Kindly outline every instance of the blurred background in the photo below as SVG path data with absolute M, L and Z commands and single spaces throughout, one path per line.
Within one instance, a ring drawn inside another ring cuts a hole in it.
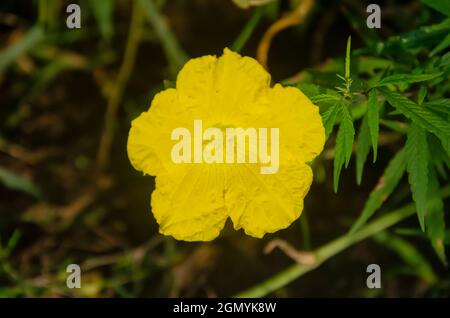
M 303 251 L 314 249 L 345 233 L 359 213 L 386 164 L 398 146 L 399 140 L 386 135 L 390 141 L 381 147 L 378 162 L 367 166 L 361 187 L 356 185 L 354 161 L 342 174 L 339 192 L 333 193 L 332 161 L 328 150 L 315 163 L 315 181 L 305 203 L 304 215 L 287 229 L 267 236 L 261 240 L 246 236 L 228 223 L 217 240 L 207 243 L 185 243 L 160 235 L 150 209 L 150 195 L 154 187 L 154 178 L 143 176 L 131 167 L 126 152 L 126 142 L 131 120 L 149 107 L 153 95 L 175 80 L 177 71 L 187 57 L 221 53 L 224 47 L 231 46 L 258 8 L 242 8 L 251 2 L 224 0 L 157 0 L 153 1 L 97 0 L 74 1 L 54 0 L 1 0 L 0 8 L 0 297 L 104 297 L 231 296 L 270 277 L 294 262 L 279 249 L 265 255 L 264 248 L 272 239 L 280 239 Z M 427 242 L 420 238 L 408 238 L 408 242 L 393 233 L 361 242 L 329 260 L 319 268 L 270 295 L 282 297 L 444 297 L 450 295 L 450 272 L 439 261 Z M 290 79 L 304 69 L 321 69 L 331 61 L 342 64 L 348 35 L 352 35 L 354 49 L 364 47 L 366 36 L 383 39 L 413 30 L 419 26 L 439 21 L 440 15 L 417 0 L 404 1 L 394 0 L 376 1 L 382 8 L 382 29 L 365 30 L 366 8 L 370 1 L 349 0 L 335 1 L 317 0 L 305 20 L 281 32 L 273 38 L 268 57 L 268 66 L 274 82 Z M 296 8 L 299 1 L 274 0 L 267 3 L 254 31 L 240 53 L 255 57 L 258 45 L 269 26 Z M 372 263 L 380 264 L 383 272 L 383 289 L 371 290 L 366 287 L 366 266 Z M 78 263 L 82 270 L 82 289 L 66 288 L 66 265 Z M 81 7 L 81 29 L 68 29 L 66 6 L 75 2 Z M 415 218 L 400 224 L 405 228 L 418 226 Z M 386 204 L 393 206 L 406 199 L 400 195 Z M 398 193 L 410 191 L 406 184 L 401 186 Z M 425 270 L 418 270 L 416 255 Z M 386 247 L 394 238 L 402 242 Z

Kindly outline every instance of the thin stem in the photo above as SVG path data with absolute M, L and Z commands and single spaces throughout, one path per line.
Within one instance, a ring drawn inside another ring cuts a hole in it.
M 387 214 L 364 226 L 359 230 L 351 235 L 346 234 L 314 251 L 317 257 L 317 263 L 313 265 L 302 265 L 296 264 L 291 266 L 265 281 L 247 290 L 235 295 L 235 297 L 262 297 L 288 284 L 298 278 L 320 266 L 324 262 L 335 255 L 355 244 L 382 231 L 412 215 L 416 212 L 415 204 L 412 203 Z M 442 197 L 446 198 L 450 196 L 450 185 L 441 190 Z
M 178 42 L 176 38 L 168 26 L 166 22 L 159 12 L 157 8 L 152 0 L 140 0 L 139 2 L 141 7 L 144 11 L 148 20 L 152 26 L 156 34 L 160 40 L 165 51 L 167 57 L 170 63 L 174 67 L 173 71 L 179 71 L 188 59 L 187 55 L 181 47 Z
M 303 249 L 306 250 L 310 250 L 311 248 L 311 239 L 309 225 L 308 217 L 307 216 L 306 211 L 303 211 L 303 212 L 300 218 L 300 225 L 302 233 L 303 243 Z
M 137 3 L 133 1 L 133 9 L 128 37 L 123 60 L 117 78 L 109 96 L 106 114 L 105 115 L 105 126 L 101 137 L 100 144 L 97 156 L 97 163 L 100 171 L 107 166 L 114 134 L 115 122 L 119 106 L 122 99 L 124 90 L 133 69 L 139 45 L 142 38 L 142 26 L 144 17 L 141 9 Z
M 256 27 L 264 14 L 265 6 L 261 6 L 256 8 L 252 15 L 240 33 L 233 43 L 231 47 L 232 50 L 236 52 L 240 52 L 247 42 L 253 33 Z

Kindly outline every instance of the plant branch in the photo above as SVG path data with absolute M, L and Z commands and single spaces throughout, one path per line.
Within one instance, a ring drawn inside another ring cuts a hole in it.
M 382 231 L 416 213 L 415 203 L 412 203 L 387 214 L 369 223 L 353 234 L 346 234 L 323 246 L 315 251 L 317 262 L 313 265 L 302 265 L 296 264 L 291 266 L 265 281 L 234 296 L 237 297 L 262 297 L 286 285 L 307 273 L 319 267 L 322 263 L 351 246 Z M 450 186 L 447 186 L 441 190 L 441 195 L 444 199 L 450 196 Z
M 315 0 L 303 0 L 298 3 L 297 7 L 285 16 L 281 18 L 275 22 L 268 28 L 260 42 L 257 51 L 257 59 L 264 68 L 267 69 L 268 54 L 271 44 L 273 38 L 277 34 L 287 28 L 302 23 L 306 18 L 309 12 L 310 12 L 314 5 Z
M 105 126 L 100 140 L 100 144 L 97 155 L 97 162 L 99 170 L 103 170 L 108 163 L 108 159 L 110 154 L 112 142 L 114 137 L 114 131 L 117 112 L 122 99 L 124 90 L 133 69 L 139 45 L 141 41 L 142 37 L 143 12 L 137 3 L 133 2 L 133 10 L 129 32 L 123 60 L 117 78 L 111 91 L 108 100 L 107 109 L 105 115 Z

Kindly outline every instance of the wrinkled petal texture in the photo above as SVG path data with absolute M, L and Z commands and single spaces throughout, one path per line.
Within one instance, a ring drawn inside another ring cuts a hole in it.
M 253 59 L 225 49 L 222 57 L 206 56 L 190 60 L 179 73 L 175 89 L 164 90 L 155 96 L 149 109 L 133 121 L 128 140 L 128 155 L 133 166 L 145 174 L 156 176 L 156 188 L 152 195 L 152 211 L 160 227 L 160 232 L 180 240 L 193 241 L 210 241 L 218 236 L 229 216 L 236 230 L 243 228 L 246 234 L 259 238 L 287 227 L 301 215 L 304 199 L 312 182 L 312 171 L 307 163 L 314 159 L 322 150 L 325 142 L 325 134 L 318 108 L 298 89 L 277 84 L 270 88 L 270 75 Z M 193 122 L 202 119 L 203 130 L 209 127 L 279 128 L 280 161 L 279 170 L 273 174 L 260 174 L 260 163 L 210 164 L 204 163 L 176 164 L 171 161 L 171 150 L 175 142 L 170 139 L 174 128 L 184 127 L 193 132 Z

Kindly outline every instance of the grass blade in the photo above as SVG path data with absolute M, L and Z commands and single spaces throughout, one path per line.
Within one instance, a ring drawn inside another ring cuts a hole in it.
M 21 191 L 31 195 L 38 199 L 42 197 L 40 189 L 27 179 L 8 170 L 4 168 L 0 167 L 0 183 L 1 183 L 8 188 L 15 190 Z
M 248 21 L 236 39 L 233 43 L 231 47 L 232 50 L 236 52 L 240 52 L 247 42 L 253 33 L 256 27 L 263 16 L 265 8 L 265 6 L 259 6 L 261 7 L 257 7 Z
M 44 39 L 44 32 L 40 27 L 36 26 L 36 27 L 31 28 L 21 40 L 9 47 L 0 54 L 0 73 L 4 72 L 10 64 L 20 57 L 36 45 L 42 40 Z
M 180 70 L 185 63 L 188 59 L 187 55 L 181 47 L 178 42 L 176 38 L 159 12 L 159 11 L 152 0 L 139 0 L 139 2 L 155 32 L 160 40 L 163 47 L 167 56 L 169 61 L 177 71 Z

